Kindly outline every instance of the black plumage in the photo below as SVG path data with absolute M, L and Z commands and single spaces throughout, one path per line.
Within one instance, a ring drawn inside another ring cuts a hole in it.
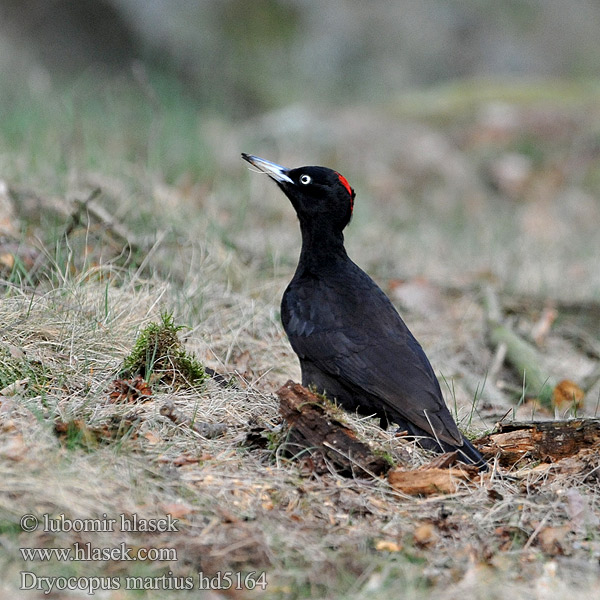
M 243 158 L 273 178 L 295 207 L 302 234 L 302 248 L 297 269 L 283 296 L 281 308 L 282 322 L 290 342 L 300 361 L 303 386 L 311 385 L 335 399 L 347 410 L 378 417 L 383 428 L 393 422 L 417 438 L 422 446 L 437 451 L 458 450 L 461 460 L 485 468 L 485 463 L 478 451 L 462 436 L 446 405 L 437 379 L 426 355 L 389 299 L 373 280 L 348 257 L 344 247 L 343 230 L 351 219 L 354 201 L 354 192 L 345 178 L 335 171 L 321 167 L 306 167 L 287 169 L 258 157 L 242 154 Z

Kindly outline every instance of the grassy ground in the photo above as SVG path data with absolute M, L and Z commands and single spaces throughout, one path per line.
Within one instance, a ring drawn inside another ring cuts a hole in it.
M 600 124 L 597 86 L 519 89 L 492 86 L 492 97 L 471 85 L 403 98 L 377 110 L 360 106 L 336 111 L 298 107 L 237 124 L 198 112 L 192 100 L 165 81 L 80 82 L 68 90 L 4 88 L 0 126 L 1 227 L 0 372 L 0 530 L 3 597 L 41 598 L 51 583 L 37 579 L 42 591 L 18 591 L 22 570 L 40 577 L 75 577 L 73 585 L 113 585 L 103 598 L 398 598 L 532 598 L 593 597 L 599 590 L 598 456 L 586 470 L 524 461 L 503 478 L 497 470 L 452 494 L 413 499 L 395 491 L 385 481 L 319 476 L 281 452 L 283 433 L 274 391 L 288 379 L 299 380 L 299 368 L 279 323 L 279 300 L 295 266 L 300 236 L 291 206 L 264 177 L 248 173 L 238 154 L 246 150 L 286 164 L 317 163 L 339 168 L 358 190 L 356 214 L 346 236 L 350 254 L 391 293 L 443 379 L 448 403 L 470 436 L 489 430 L 505 412 L 523 418 L 553 416 L 530 403 L 517 405 L 521 380 L 504 365 L 487 378 L 496 353 L 487 342 L 480 283 L 492 283 L 505 301 L 520 299 L 510 318 L 518 332 L 530 337 L 545 307 L 577 303 L 579 313 L 561 313 L 539 348 L 548 369 L 558 379 L 591 380 L 582 413 L 597 417 L 600 390 L 593 376 L 600 357 L 600 335 L 594 313 L 599 302 Z M 202 385 L 166 385 L 148 372 L 149 397 L 113 394 L 115 381 L 141 330 L 171 312 L 186 350 L 230 383 L 209 378 Z M 25 560 L 19 548 L 69 548 L 89 542 L 96 548 L 163 549 L 162 561 Z M 178 518 L 175 532 L 103 532 L 43 531 L 43 519 L 129 519 L 134 514 L 143 519 Z M 345 417 L 367 442 L 411 469 L 429 460 L 423 451 L 406 445 L 368 419 Z M 198 592 L 199 571 L 210 577 L 231 574 L 232 589 Z M 207 439 L 189 424 L 226 424 L 224 435 Z M 41 518 L 36 531 L 24 532 L 19 520 L 29 514 Z

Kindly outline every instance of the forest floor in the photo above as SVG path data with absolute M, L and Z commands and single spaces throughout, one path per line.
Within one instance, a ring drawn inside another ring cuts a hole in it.
M 490 450 L 490 472 L 454 481 L 451 490 L 409 494 L 385 476 L 359 476 L 315 468 L 309 451 L 293 456 L 284 450 L 287 432 L 276 392 L 287 380 L 299 381 L 299 367 L 280 324 L 279 301 L 297 261 L 300 235 L 292 207 L 267 178 L 248 171 L 239 154 L 247 151 L 287 165 L 322 164 L 343 172 L 357 191 L 355 215 L 345 234 L 349 253 L 389 294 L 430 358 L 459 427 L 474 441 L 508 422 L 598 417 L 600 404 L 600 93 L 597 88 L 557 82 L 554 86 L 465 83 L 399 98 L 385 106 L 329 110 L 300 105 L 240 123 L 197 114 L 192 105 L 158 87 L 152 95 L 118 82 L 15 98 L 0 125 L 0 527 L 1 597 L 12 598 L 73 597 L 134 598 L 402 598 L 594 598 L 600 591 L 600 451 L 597 439 L 560 457 L 524 451 L 516 460 Z M 336 415 L 374 451 L 402 470 L 427 469 L 433 457 L 371 419 L 341 412 Z M 143 382 L 126 371 L 127 361 L 150 324 L 171 326 L 181 343 L 164 351 L 174 363 L 157 369 L 158 356 L 148 354 Z M 202 380 L 164 377 L 190 354 L 213 374 Z M 532 351 L 525 358 L 496 336 L 499 326 Z M 560 398 L 554 386 L 566 380 L 568 392 Z M 71 551 L 40 556 L 35 549 Z M 537 386 L 527 377 L 534 369 L 541 379 Z

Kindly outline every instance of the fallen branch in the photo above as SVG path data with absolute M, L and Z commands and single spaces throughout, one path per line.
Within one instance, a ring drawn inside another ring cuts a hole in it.
M 87 214 L 89 222 L 93 220 L 99 223 L 103 230 L 111 234 L 120 241 L 122 245 L 129 248 L 133 253 L 142 250 L 147 250 L 148 244 L 137 238 L 138 237 L 122 223 L 117 220 L 103 207 L 94 201 L 101 193 L 101 188 L 95 188 L 85 200 L 74 199 L 74 208 L 70 216 L 70 219 L 65 230 L 65 236 L 68 237 L 83 221 L 83 214 Z
M 516 370 L 523 382 L 524 396 L 537 398 L 540 403 L 548 407 L 556 406 L 563 411 L 571 405 L 577 407 L 583 399 L 584 393 L 578 385 L 573 382 L 565 380 L 559 382 L 554 376 L 545 370 L 541 355 L 534 346 L 520 337 L 502 318 L 502 312 L 498 298 L 492 287 L 488 286 L 485 290 L 485 296 L 484 300 L 487 316 L 488 337 L 491 345 L 496 348 L 501 348 L 507 362 Z
M 299 384 L 289 381 L 276 392 L 280 400 L 280 412 L 290 428 L 285 445 L 289 454 L 296 455 L 307 450 L 317 472 L 328 472 L 327 463 L 331 464 L 340 474 L 363 477 L 384 474 L 390 466 L 384 458 L 373 453 L 369 446 L 358 439 L 354 431 L 335 417 L 326 402 Z

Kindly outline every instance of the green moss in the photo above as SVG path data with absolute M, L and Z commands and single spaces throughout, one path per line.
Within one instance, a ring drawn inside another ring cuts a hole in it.
M 120 373 L 122 377 L 132 377 L 138 374 L 142 375 L 147 381 L 159 381 L 168 385 L 193 387 L 202 383 L 206 377 L 204 368 L 194 355 L 187 352 L 178 338 L 178 332 L 184 327 L 175 325 L 173 315 L 169 313 L 162 313 L 160 323 L 151 323 L 141 331 L 136 340 L 131 353 L 125 359 Z
M 331 398 L 327 396 L 327 392 L 322 393 L 318 391 L 316 387 L 311 385 L 308 389 L 321 401 L 320 406 L 326 409 L 330 417 L 336 419 L 341 425 L 353 428 L 348 418 L 348 412 L 339 404 L 335 398 Z
M 284 437 L 281 432 L 266 432 L 265 436 L 268 442 L 267 444 L 267 448 L 274 453 L 276 452 L 281 445 L 284 440 Z
M 383 459 L 386 463 L 392 467 L 396 466 L 396 462 L 390 452 L 379 448 L 372 448 L 373 454 Z

